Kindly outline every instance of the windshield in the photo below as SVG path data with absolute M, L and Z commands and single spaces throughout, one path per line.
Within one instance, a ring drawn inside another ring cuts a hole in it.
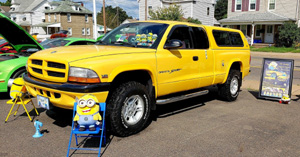
M 117 45 L 133 47 L 154 48 L 156 48 L 165 31 L 168 26 L 168 24 L 155 23 L 146 22 L 144 23 L 132 23 L 124 24 L 116 28 L 102 38 L 97 44 L 112 45 Z
M 64 46 L 70 41 L 66 40 L 64 39 L 66 38 L 57 38 L 55 39 L 50 39 L 46 40 L 41 43 L 40 43 L 43 48 L 46 49 L 55 47 Z

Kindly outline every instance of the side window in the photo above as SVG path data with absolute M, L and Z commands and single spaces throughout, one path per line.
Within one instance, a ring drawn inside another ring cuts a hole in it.
M 192 44 L 189 31 L 189 27 L 179 27 L 175 28 L 173 32 L 170 33 L 172 33 L 169 37 L 167 41 L 168 42 L 173 39 L 181 40 L 183 44 L 183 45 L 181 49 L 188 49 L 192 48 Z
M 209 43 L 208 38 L 206 33 L 202 28 L 198 27 L 193 27 L 192 30 L 193 30 L 192 37 L 193 35 L 194 49 L 208 49 L 209 47 Z
M 227 47 L 243 47 L 244 45 L 243 41 L 239 33 L 238 32 L 234 32 L 224 31 L 214 30 L 213 33 L 213 35 L 218 46 Z
M 87 45 L 87 42 L 85 41 L 78 41 L 76 42 L 75 42 L 69 45 Z
M 230 34 L 231 44 L 234 46 L 243 46 L 243 41 L 239 33 L 235 32 L 231 32 Z
M 226 31 L 218 31 L 214 30 L 213 33 L 213 35 L 218 46 L 231 46 L 229 35 L 230 34 Z

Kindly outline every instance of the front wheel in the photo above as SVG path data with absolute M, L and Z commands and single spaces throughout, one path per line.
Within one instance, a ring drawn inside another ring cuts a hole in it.
M 116 135 L 125 137 L 136 133 L 142 130 L 146 124 L 149 118 L 150 112 L 150 99 L 149 94 L 145 86 L 137 82 L 128 82 L 123 84 L 115 90 L 111 97 L 108 101 L 108 111 L 111 129 Z
M 241 83 L 240 72 L 237 70 L 230 70 L 228 77 L 225 83 L 221 85 L 219 85 L 219 95 L 223 98 L 228 101 L 235 101 L 237 98 L 239 94 Z

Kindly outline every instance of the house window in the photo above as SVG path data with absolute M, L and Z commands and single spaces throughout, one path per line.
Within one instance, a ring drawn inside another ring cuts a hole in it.
M 54 17 L 54 21 L 57 22 L 57 17 L 55 12 Z
M 207 15 L 209 15 L 209 12 L 210 8 L 208 6 L 207 11 Z
M 71 14 L 69 13 L 68 12 L 67 17 L 68 22 L 71 22 Z
M 49 13 L 48 16 L 48 22 L 51 22 L 51 17 Z
M 260 25 L 256 25 L 255 30 L 255 37 L 261 37 L 261 32 L 262 26 Z
M 25 21 L 26 21 L 26 17 L 23 17 L 22 20 Z
M 87 24 L 88 20 L 88 16 L 89 15 L 85 14 L 85 21 Z
M 148 9 L 151 10 L 152 8 L 152 6 L 148 6 Z
M 68 31 L 70 32 L 68 32 L 71 37 L 72 35 L 72 28 L 68 28 Z
M 275 8 L 275 0 L 269 0 L 269 10 L 274 10 Z
M 247 25 L 242 25 L 241 24 L 240 29 L 244 34 L 246 37 L 247 33 Z
M 249 7 L 250 9 L 248 10 L 255 10 L 256 8 L 256 0 L 250 0 Z
M 90 35 L 90 28 L 87 28 L 86 30 L 86 34 L 89 35 Z
M 15 11 L 15 8 L 13 7 L 9 9 L 11 9 L 11 11 Z
M 243 0 L 236 0 L 236 11 L 241 11 L 242 1 Z
M 13 17 L 13 21 L 16 21 L 18 19 L 15 17 Z
M 85 35 L 85 28 L 82 28 L 82 35 Z

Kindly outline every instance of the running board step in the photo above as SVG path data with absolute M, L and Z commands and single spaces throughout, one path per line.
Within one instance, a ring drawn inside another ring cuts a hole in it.
M 187 99 L 203 95 L 207 94 L 210 92 L 207 90 L 202 90 L 204 91 L 200 91 L 193 93 L 191 93 L 184 95 L 177 96 L 165 99 L 158 99 L 156 102 L 156 104 L 163 105 L 161 104 L 166 104 L 178 101 Z

